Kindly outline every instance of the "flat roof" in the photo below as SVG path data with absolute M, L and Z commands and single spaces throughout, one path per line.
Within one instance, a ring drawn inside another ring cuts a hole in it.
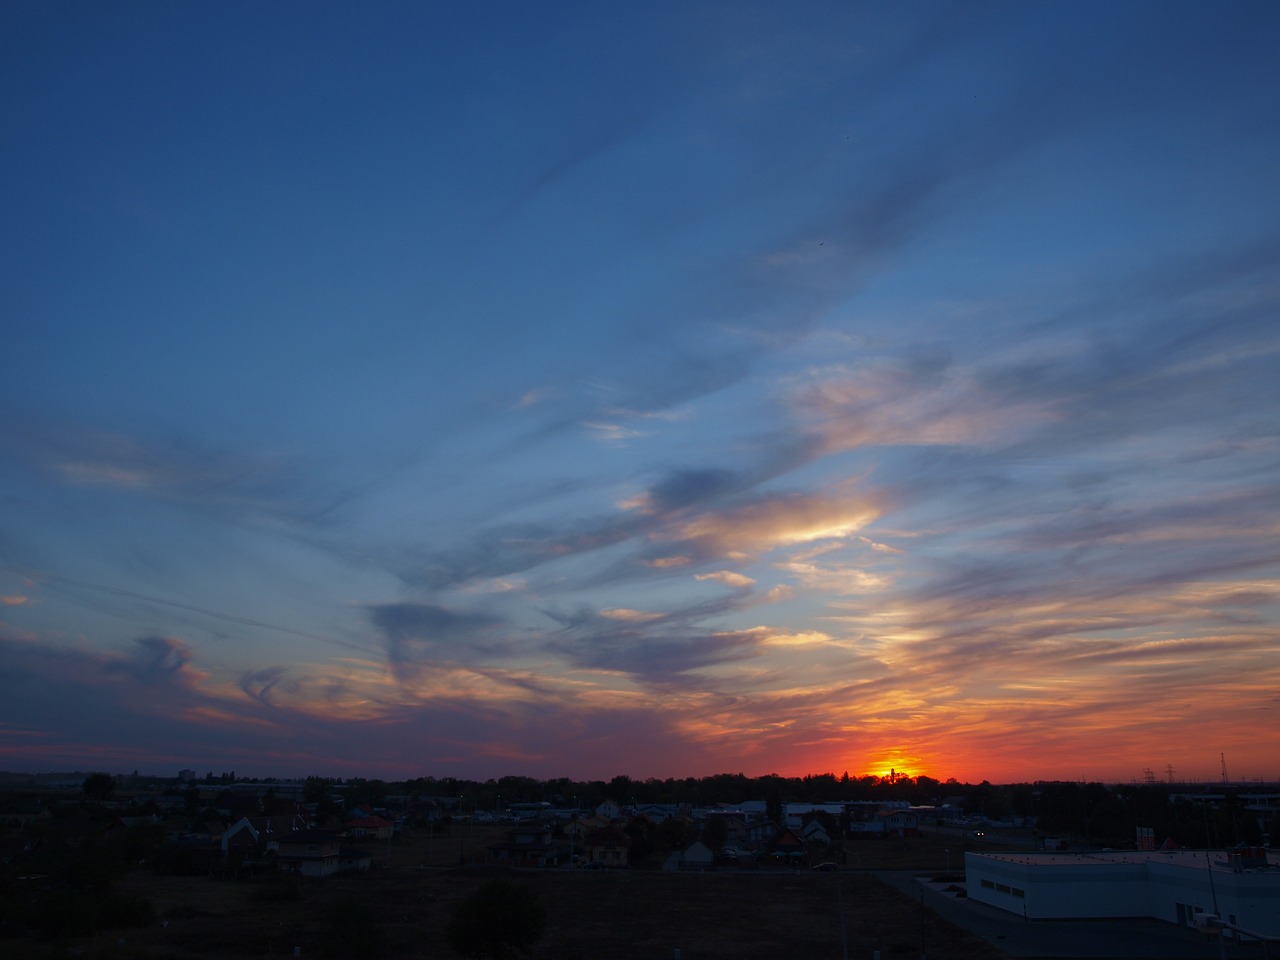
M 1039 866 L 1167 863 L 1189 868 L 1203 869 L 1206 865 L 1206 850 L 1148 851 L 1135 851 L 1048 852 L 1042 851 L 1016 852 L 971 852 L 967 855 L 1003 862 Z M 1216 869 L 1230 872 L 1231 868 L 1228 858 L 1229 851 L 1216 850 L 1208 852 L 1208 861 Z M 1273 867 L 1280 865 L 1268 850 L 1267 858 L 1268 866 Z

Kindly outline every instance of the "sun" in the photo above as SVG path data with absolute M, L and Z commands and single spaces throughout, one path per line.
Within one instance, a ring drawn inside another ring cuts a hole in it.
M 922 775 L 927 775 L 925 765 L 921 758 L 913 756 L 902 750 L 889 750 L 874 756 L 865 766 L 865 775 L 875 776 L 886 782 L 897 782 L 903 780 L 913 780 Z

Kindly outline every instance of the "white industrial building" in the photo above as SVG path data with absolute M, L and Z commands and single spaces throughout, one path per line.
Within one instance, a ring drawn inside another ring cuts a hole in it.
M 1215 915 L 1232 930 L 1280 939 L 1280 865 L 1260 847 L 1228 851 L 1145 851 L 1078 853 L 965 853 L 967 897 L 1033 920 L 1149 917 L 1187 926 L 1199 926 Z

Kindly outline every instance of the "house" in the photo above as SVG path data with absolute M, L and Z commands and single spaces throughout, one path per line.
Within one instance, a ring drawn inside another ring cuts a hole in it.
M 535 802 L 515 802 L 508 805 L 507 811 L 511 818 L 519 820 L 547 818 L 552 808 L 550 803 L 545 801 L 537 801 Z
M 586 846 L 589 862 L 603 864 L 608 867 L 628 867 L 631 840 L 625 831 L 615 825 L 611 825 L 591 832 L 586 839 Z
M 347 870 L 368 870 L 373 857 L 367 852 L 342 846 L 340 837 L 333 834 L 314 830 L 305 830 L 278 839 L 277 852 L 277 865 L 282 872 L 307 877 L 323 877 Z
M 895 833 L 900 837 L 917 836 L 919 832 L 919 821 L 918 814 L 912 810 L 895 809 L 883 811 L 877 815 L 882 827 L 882 833 Z
M 876 801 L 850 801 L 844 803 L 839 822 L 846 834 L 863 833 L 878 833 L 883 831 L 884 825 L 879 815 L 887 809 L 908 808 L 908 804 L 887 804 Z
M 829 845 L 833 842 L 826 826 L 818 818 L 812 818 L 806 823 L 801 832 L 801 839 L 807 844 L 818 844 Z
M 373 815 L 351 819 L 345 825 L 347 835 L 353 839 L 381 841 L 389 840 L 392 836 L 394 829 L 394 822 Z
M 507 841 L 490 845 L 488 849 L 490 860 L 509 866 L 522 867 L 547 867 L 559 865 L 560 847 L 553 842 L 551 825 L 545 821 L 533 820 L 520 823 L 515 827 L 506 831 Z
M 242 817 L 221 833 L 220 845 L 225 856 L 235 852 L 246 857 L 258 857 L 277 849 L 278 842 L 281 838 L 306 829 L 307 825 L 304 819 L 296 814 L 274 817 Z
M 779 831 L 778 825 L 769 819 L 754 819 L 745 824 L 745 833 L 744 844 L 752 849 L 757 849 L 766 845 Z
M 803 857 L 804 849 L 804 844 L 792 830 L 784 828 L 778 831 L 768 844 L 766 848 L 771 860 L 776 862 L 787 860 L 797 860 Z
M 724 832 L 725 842 L 737 846 L 745 845 L 748 835 L 748 830 L 745 821 L 739 816 L 726 817 L 714 815 L 707 819 L 715 819 L 724 824 Z
M 583 844 L 591 831 L 605 826 L 608 822 L 600 818 L 592 817 L 590 818 L 574 818 L 565 823 L 563 827 L 563 833 L 572 843 Z
M 676 816 L 680 813 L 680 807 L 676 804 L 647 803 L 638 805 L 635 810 L 636 814 L 645 817 L 653 823 L 657 824 Z
M 783 825 L 795 830 L 801 829 L 806 821 L 819 812 L 831 817 L 834 822 L 845 813 L 846 803 L 787 802 L 783 806 Z
M 716 858 L 715 853 L 708 845 L 701 840 L 696 840 L 679 853 L 677 862 L 680 869 L 689 870 L 708 870 L 714 867 Z
M 622 815 L 622 810 L 619 804 L 611 799 L 607 799 L 595 808 L 596 815 L 608 820 L 614 820 L 619 819 Z

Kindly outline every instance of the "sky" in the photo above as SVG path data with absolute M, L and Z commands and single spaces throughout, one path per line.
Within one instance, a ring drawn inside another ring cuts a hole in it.
M 993 782 L 1050 779 L 1280 778 L 1280 4 L 1270 2 L 1016 3 L 74 3 L 53 1 L 0 8 L 0 767 L 291 776 L 584 778 L 897 773 Z

